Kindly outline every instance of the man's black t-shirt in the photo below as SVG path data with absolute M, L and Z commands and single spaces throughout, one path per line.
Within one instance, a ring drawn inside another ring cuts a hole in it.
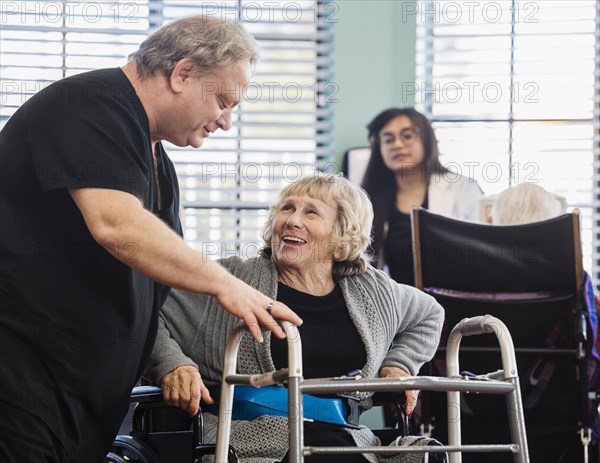
M 31 97 L 9 120 L 0 134 L 0 379 L 0 399 L 41 418 L 63 443 L 73 461 L 99 461 L 110 443 L 128 406 L 129 391 L 140 375 L 154 342 L 158 312 L 169 290 L 125 265 L 94 241 L 79 211 L 68 192 L 69 188 L 105 188 L 121 190 L 137 197 L 143 205 L 180 234 L 178 187 L 174 167 L 159 143 L 155 146 L 158 168 L 154 168 L 147 115 L 131 84 L 120 68 L 89 72 L 61 80 Z M 138 243 L 131 242 L 111 250 L 127 262 L 136 260 Z M 159 210 L 157 181 L 160 183 L 161 205 Z

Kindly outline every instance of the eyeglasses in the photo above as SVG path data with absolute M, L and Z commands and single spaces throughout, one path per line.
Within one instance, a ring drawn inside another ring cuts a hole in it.
M 400 139 L 404 144 L 409 145 L 413 144 L 419 137 L 419 132 L 418 128 L 414 127 L 410 127 L 404 129 L 400 131 L 399 135 Z M 382 145 L 387 146 L 392 145 L 396 140 L 396 135 L 390 133 L 386 133 L 379 137 Z

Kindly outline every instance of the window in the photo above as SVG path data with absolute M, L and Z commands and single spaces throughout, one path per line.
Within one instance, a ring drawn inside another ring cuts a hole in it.
M 80 2 L 60 1 L 4 1 L 0 3 L 2 29 L 0 47 L 0 129 L 19 106 L 43 87 L 60 78 L 96 68 L 121 66 L 146 36 L 159 26 L 181 16 L 200 14 L 243 23 L 256 38 L 261 49 L 261 58 L 246 97 L 234 115 L 233 128 L 227 132 L 218 132 L 205 142 L 201 150 L 185 149 L 165 144 L 178 172 L 183 209 L 181 217 L 188 243 L 213 258 L 234 254 L 248 257 L 255 254 L 260 244 L 257 231 L 265 221 L 267 207 L 283 184 L 313 170 L 335 170 L 333 163 L 331 105 L 335 100 L 336 87 L 332 80 L 332 30 L 336 20 L 336 4 L 320 1 L 271 2 L 238 0 L 213 2 L 161 0 Z
M 599 280 L 600 276 L 600 222 L 600 189 L 598 173 L 600 158 L 598 141 L 599 113 L 599 2 L 594 0 L 482 1 L 447 2 L 428 0 L 417 2 L 413 12 L 417 19 L 417 83 L 405 89 L 415 95 L 417 106 L 432 119 L 443 155 L 442 162 L 451 169 L 475 178 L 481 185 L 486 195 L 496 194 L 511 185 L 523 182 L 534 182 L 566 198 L 568 209 L 578 208 L 581 212 L 584 268 Z

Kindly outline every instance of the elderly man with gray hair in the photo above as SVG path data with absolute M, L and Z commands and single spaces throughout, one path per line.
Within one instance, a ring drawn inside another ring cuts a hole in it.
M 158 314 L 171 286 L 214 296 L 223 310 L 243 319 L 259 342 L 263 336 L 257 325 L 267 325 L 279 337 L 285 336 L 273 317 L 301 324 L 301 319 L 286 306 L 257 291 L 185 244 L 179 218 L 179 194 L 175 170 L 160 141 L 165 140 L 179 146 L 201 147 L 203 140 L 218 129 L 229 130 L 233 109 L 240 103 L 257 57 L 255 40 L 239 25 L 201 17 L 191 17 L 172 22 L 147 38 L 123 68 L 104 69 L 73 76 L 52 84 L 28 100 L 14 114 L 0 133 L 0 160 L 3 176 L 0 186 L 0 297 L 2 309 L 0 313 L 0 462 L 93 462 L 102 460 L 128 408 L 128 397 L 143 369 L 156 337 Z

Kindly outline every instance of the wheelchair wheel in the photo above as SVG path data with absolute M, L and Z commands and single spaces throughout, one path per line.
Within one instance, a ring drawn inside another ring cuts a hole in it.
M 230 446 L 228 453 L 228 462 L 231 463 L 240 463 L 240 460 L 238 456 L 236 451 Z
M 202 444 L 195 446 L 194 457 L 202 459 L 203 456 L 208 455 L 215 455 L 216 444 Z M 230 445 L 228 449 L 228 463 L 240 463 L 240 459 L 235 449 Z
M 106 456 L 102 463 L 128 463 L 124 459 L 117 455 L 111 452 L 109 452 Z
M 130 436 L 123 435 L 121 436 L 117 436 L 105 460 L 108 463 L 162 463 L 156 455 L 154 451 L 143 442 L 136 439 Z M 112 460 L 108 458 L 113 458 Z

